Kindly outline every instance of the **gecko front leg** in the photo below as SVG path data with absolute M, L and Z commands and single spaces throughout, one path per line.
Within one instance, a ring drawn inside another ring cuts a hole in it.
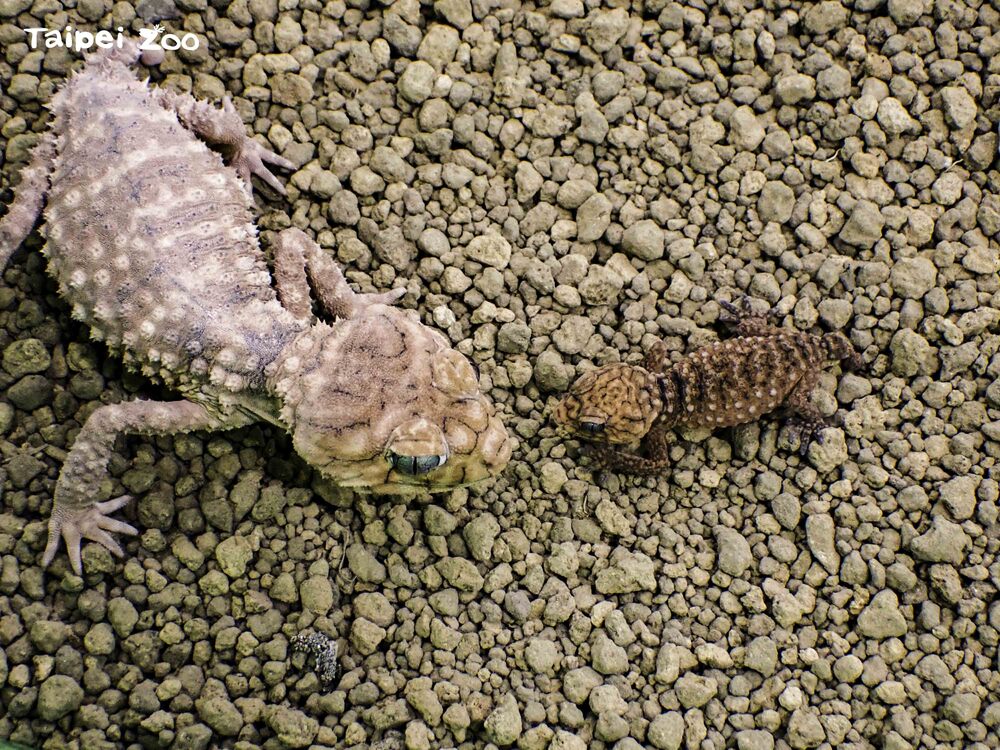
M 92 413 L 85 423 L 68 454 L 55 488 L 53 509 L 49 524 L 49 539 L 42 558 L 42 566 L 48 566 L 57 552 L 61 538 L 65 541 L 73 571 L 82 576 L 81 543 L 84 538 L 96 541 L 120 557 L 123 552 L 111 533 L 137 534 L 137 530 L 129 524 L 110 518 L 109 514 L 125 505 L 131 498 L 124 496 L 104 502 L 94 502 L 117 435 L 123 433 L 160 435 L 199 430 L 229 429 L 248 423 L 247 417 L 221 418 L 212 414 L 202 406 L 189 401 L 160 402 L 150 401 L 135 401 L 102 406 Z
M 292 227 L 279 233 L 273 244 L 275 282 L 282 305 L 300 319 L 307 319 L 311 316 L 312 303 L 309 284 L 310 280 L 324 312 L 336 318 L 351 318 L 366 306 L 376 304 L 390 305 L 405 295 L 406 289 L 401 287 L 385 293 L 356 293 L 351 289 L 338 266 L 322 249 L 319 245 L 301 230 Z
M 294 169 L 293 163 L 265 148 L 247 135 L 245 125 L 228 97 L 223 100 L 223 106 L 220 110 L 205 102 L 199 101 L 190 95 L 159 89 L 155 95 L 162 106 L 175 112 L 181 123 L 206 142 L 220 148 L 230 166 L 236 170 L 249 188 L 251 184 L 251 174 L 256 175 L 281 195 L 286 193 L 284 186 L 268 169 L 268 164 L 287 169 Z
M 643 475 L 653 475 L 661 472 L 669 466 L 669 444 L 667 439 L 668 429 L 655 425 L 644 438 L 642 443 L 646 455 L 642 455 L 617 448 L 608 444 L 597 444 L 592 450 L 592 454 L 602 467 L 614 471 L 620 471 Z

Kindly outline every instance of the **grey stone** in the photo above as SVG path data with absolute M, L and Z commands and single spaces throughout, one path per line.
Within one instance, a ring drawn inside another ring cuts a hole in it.
M 595 10 L 588 17 L 588 23 L 585 34 L 589 45 L 595 52 L 602 53 L 611 50 L 618 41 L 625 33 L 629 24 L 629 14 L 624 8 L 616 8 L 612 10 Z
M 361 654 L 366 656 L 375 652 L 387 635 L 386 629 L 362 617 L 357 617 L 352 623 L 350 637 L 352 646 Z
M 963 129 L 974 123 L 978 110 L 977 104 L 966 88 L 962 86 L 950 86 L 942 89 L 941 94 L 942 108 L 949 124 L 958 129 Z
M 304 748 L 311 745 L 319 730 L 319 724 L 318 720 L 301 711 L 285 706 L 270 706 L 265 715 L 267 724 L 285 748 Z
M 775 85 L 775 95 L 779 102 L 792 105 L 811 100 L 816 96 L 816 83 L 813 78 L 802 73 L 790 73 L 779 79 Z
M 582 299 L 587 305 L 605 305 L 614 302 L 624 287 L 624 279 L 608 266 L 590 265 L 587 271 L 586 277 L 579 284 L 579 292 Z
M 742 730 L 735 734 L 738 750 L 773 750 L 775 746 L 773 735 L 768 732 L 760 730 Z
M 655 260 L 663 257 L 665 245 L 664 232 L 654 220 L 640 220 L 625 230 L 622 240 L 622 246 L 626 253 L 634 257 L 647 261 Z
M 890 283 L 894 292 L 904 298 L 920 299 L 935 286 L 937 279 L 937 270 L 934 264 L 930 259 L 923 256 L 901 259 L 895 263 L 890 273 Z
M 688 673 L 680 677 L 675 684 L 675 690 L 679 701 L 684 708 L 697 708 L 703 706 L 711 700 L 718 693 L 718 686 L 715 680 L 705 676 Z
M 724 572 L 735 577 L 741 576 L 753 563 L 753 558 L 750 546 L 744 535 L 733 529 L 723 526 L 717 526 L 714 531 L 716 542 L 719 568 Z
M 506 268 L 510 261 L 512 249 L 509 241 L 498 234 L 485 234 L 472 239 L 464 250 L 465 257 L 491 267 L 501 269 Z
M 936 349 L 920 334 L 910 329 L 901 329 L 895 333 L 890 343 L 891 365 L 893 372 L 904 377 L 910 377 L 920 374 L 930 374 L 937 369 L 937 358 Z
M 912 539 L 910 543 L 910 548 L 916 558 L 923 561 L 937 563 L 949 563 L 955 565 L 959 565 L 963 562 L 966 552 L 972 545 L 972 541 L 961 526 L 941 516 L 934 516 L 930 528 L 924 533 Z
M 685 723 L 683 715 L 676 711 L 670 711 L 657 716 L 651 721 L 647 730 L 647 740 L 651 745 L 659 750 L 679 750 L 684 740 Z
M 605 675 L 624 674 L 628 671 L 629 663 L 625 649 L 612 641 L 604 632 L 600 632 L 591 648 L 591 663 L 595 671 Z
M 487 717 L 484 723 L 484 728 L 487 739 L 500 746 L 508 746 L 514 744 L 521 735 L 523 726 L 520 712 L 516 699 L 512 693 L 506 693 L 499 701 L 493 710 Z
M 812 709 L 799 708 L 793 711 L 788 724 L 788 743 L 796 750 L 803 750 L 819 746 L 827 738 L 818 714 Z
M 886 134 L 893 137 L 916 130 L 919 127 L 917 123 L 910 115 L 903 104 L 897 98 L 889 96 L 879 101 L 876 117 Z
M 354 575 L 364 582 L 371 583 L 382 583 L 386 577 L 386 568 L 372 553 L 364 544 L 352 544 L 347 549 L 347 558 L 348 566 Z
M 757 201 L 757 212 L 761 221 L 783 223 L 790 219 L 795 201 L 793 189 L 781 182 L 767 181 L 764 186 Z
M 7 346 L 3 353 L 2 365 L 4 370 L 14 378 L 20 378 L 25 375 L 44 372 L 50 367 L 51 357 L 42 341 L 32 338 L 18 340 Z
M 300 599 L 303 607 L 314 614 L 323 615 L 327 614 L 333 605 L 334 599 L 332 586 L 328 577 L 324 576 L 312 576 L 303 581 L 300 587 Z
M 926 0 L 888 0 L 887 6 L 889 14 L 893 21 L 902 26 L 909 26 L 915 24 L 922 15 L 930 11 L 930 3 Z
M 38 691 L 37 706 L 38 717 L 45 721 L 56 721 L 61 718 L 76 711 L 82 704 L 84 693 L 83 689 L 72 677 L 57 674 L 49 677 L 42 683 Z
M 440 573 L 450 584 L 461 591 L 476 592 L 483 588 L 484 579 L 474 564 L 467 559 L 455 557 L 449 557 L 440 561 L 437 566 Z
M 840 556 L 835 547 L 835 524 L 831 515 L 823 513 L 811 515 L 807 517 L 805 526 L 807 542 L 813 555 L 831 575 L 837 574 L 840 567 Z
M 588 701 L 591 693 L 595 688 L 603 683 L 603 678 L 599 673 L 589 666 L 585 666 L 569 670 L 564 676 L 562 682 L 562 691 L 566 698 L 576 704 L 582 704 Z
M 828 34 L 845 26 L 848 19 L 848 9 L 838 0 L 824 0 L 806 9 L 803 19 L 806 29 L 814 34 Z
M 858 631 L 864 636 L 877 639 L 883 639 L 893 637 L 900 637 L 906 634 L 906 619 L 900 610 L 897 595 L 892 591 L 880 591 L 872 599 L 858 617 Z
M 878 206 L 869 200 L 858 200 L 838 236 L 841 240 L 850 245 L 861 248 L 871 248 L 881 238 L 884 225 L 884 219 Z
M 848 457 L 846 438 L 842 429 L 838 428 L 828 428 L 822 432 L 822 440 L 814 439 L 808 446 L 808 457 L 811 464 L 823 475 L 839 468 L 847 461 Z
M 729 123 L 730 130 L 729 139 L 732 144 L 739 149 L 753 152 L 761 143 L 765 136 L 765 130 L 751 107 L 744 105 L 736 109 L 731 116 Z
M 400 77 L 397 85 L 397 89 L 402 97 L 413 104 L 419 104 L 430 97 L 437 75 L 432 65 L 424 60 L 416 60 L 409 63 Z
M 656 591 L 656 582 L 653 561 L 646 555 L 640 552 L 632 552 L 622 547 L 617 547 L 612 553 L 609 566 L 598 573 L 596 579 L 596 589 L 603 594 L 613 594 L 628 593 L 643 590 Z
M 975 476 L 963 475 L 952 479 L 946 482 L 940 487 L 939 492 L 941 498 L 951 515 L 958 520 L 963 520 L 971 518 L 975 512 L 976 502 L 976 490 L 980 482 Z
M 238 535 L 234 535 L 220 542 L 215 551 L 215 555 L 222 571 L 230 579 L 242 578 L 246 571 L 247 566 L 253 555 L 252 547 L 247 539 Z
M 759 636 L 751 641 L 746 647 L 744 657 L 744 666 L 757 672 L 767 677 L 771 676 L 777 670 L 778 656 L 777 646 L 770 638 Z
M 470 552 L 477 561 L 488 562 L 492 557 L 492 550 L 494 542 L 501 529 L 495 517 L 489 513 L 484 513 L 477 516 L 464 526 L 462 533 Z
M 609 226 L 611 221 L 612 205 L 609 199 L 601 193 L 596 193 L 582 203 L 576 211 L 577 233 L 578 239 L 583 242 L 593 242 L 602 237 Z

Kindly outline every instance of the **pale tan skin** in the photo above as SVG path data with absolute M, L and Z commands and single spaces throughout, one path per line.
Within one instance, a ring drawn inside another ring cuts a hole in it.
M 510 460 L 512 444 L 468 361 L 440 334 L 421 325 L 415 312 L 390 306 L 406 291 L 356 294 L 324 251 L 301 229 L 285 229 L 273 242 L 275 290 L 251 217 L 250 173 L 283 192 L 266 165 L 293 166 L 247 137 L 244 124 L 228 102 L 221 111 L 186 95 L 150 90 L 125 67 L 138 57 L 132 44 L 125 49 L 97 55 L 52 100 L 53 126 L 35 149 L 0 228 L 0 267 L 4 266 L 45 210 L 48 266 L 77 317 L 129 365 L 175 389 L 183 399 L 169 402 L 136 401 L 102 406 L 84 424 L 67 457 L 57 483 L 43 564 L 49 565 L 64 540 L 74 572 L 81 573 L 81 540 L 93 540 L 122 555 L 113 533 L 136 534 L 136 528 L 109 515 L 131 500 L 127 496 L 101 502 L 98 492 L 116 436 L 125 432 L 151 435 L 232 428 L 264 420 L 291 432 L 295 451 L 327 477 L 354 490 L 415 494 L 447 490 L 496 476 Z M 336 320 L 328 324 L 313 317 L 310 281 L 323 312 Z M 228 165 L 202 141 L 224 151 Z

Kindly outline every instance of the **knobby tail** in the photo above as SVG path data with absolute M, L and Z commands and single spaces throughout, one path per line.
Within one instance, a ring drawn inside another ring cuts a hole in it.
M 21 181 L 15 190 L 15 195 L 7 213 L 0 222 L 0 272 L 5 267 L 10 258 L 33 228 L 44 205 L 46 193 L 49 187 L 49 179 L 56 152 L 56 141 L 53 133 L 45 133 L 33 149 L 28 163 L 21 173 Z

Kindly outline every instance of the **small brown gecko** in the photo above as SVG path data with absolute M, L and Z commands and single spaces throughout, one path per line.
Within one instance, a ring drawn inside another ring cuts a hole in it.
M 844 360 L 846 369 L 861 369 L 860 357 L 843 333 L 816 335 L 772 325 L 768 317 L 751 313 L 747 298 L 741 310 L 727 302 L 720 303 L 734 324 L 737 337 L 705 346 L 673 365 L 663 341 L 654 345 L 641 366 L 617 363 L 600 367 L 580 377 L 553 411 L 553 419 L 562 431 L 594 444 L 593 456 L 605 467 L 637 474 L 653 474 L 668 466 L 668 431 L 675 427 L 725 427 L 750 422 L 783 406 L 790 413 L 804 449 L 828 422 L 809 400 L 821 370 L 828 362 Z M 641 443 L 645 456 L 628 449 Z

